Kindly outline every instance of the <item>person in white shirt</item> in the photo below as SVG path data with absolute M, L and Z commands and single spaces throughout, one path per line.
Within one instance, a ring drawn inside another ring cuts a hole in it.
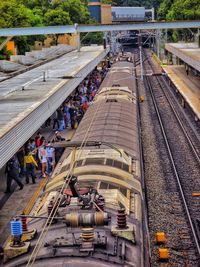
M 47 164 L 48 152 L 47 154 L 46 144 L 44 143 L 40 148 L 39 146 L 38 153 L 38 157 L 42 166 L 42 177 L 46 177 L 46 173 L 45 173 L 47 169 Z

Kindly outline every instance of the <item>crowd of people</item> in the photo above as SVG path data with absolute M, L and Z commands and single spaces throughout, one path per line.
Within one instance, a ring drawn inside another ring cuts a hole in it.
M 11 184 L 14 179 L 18 185 L 20 190 L 22 190 L 24 186 L 20 177 L 25 176 L 27 185 L 31 176 L 32 183 L 36 183 L 36 168 L 40 173 L 40 177 L 45 177 L 51 175 L 63 151 L 63 148 L 59 149 L 55 149 L 52 145 L 52 143 L 66 140 L 61 136 L 60 132 L 67 128 L 75 129 L 78 125 L 93 100 L 100 85 L 107 72 L 107 68 L 104 68 L 100 71 L 96 68 L 93 72 L 89 74 L 87 78 L 76 88 L 74 93 L 67 98 L 51 117 L 46 120 L 44 127 L 48 127 L 56 132 L 51 140 L 46 140 L 44 136 L 39 131 L 35 137 L 28 140 L 24 146 L 7 162 L 5 171 L 7 175 L 7 188 L 5 193 L 11 192 Z
M 62 131 L 66 128 L 70 127 L 73 129 L 77 127 L 81 120 L 84 114 L 87 110 L 95 95 L 98 89 L 103 77 L 105 76 L 106 71 L 104 68 L 101 72 L 94 70 L 76 89 L 74 94 L 68 97 L 64 103 L 60 106 L 51 117 L 47 119 L 45 123 L 45 127 L 51 127 L 51 125 L 53 129 L 57 129 L 58 131 Z

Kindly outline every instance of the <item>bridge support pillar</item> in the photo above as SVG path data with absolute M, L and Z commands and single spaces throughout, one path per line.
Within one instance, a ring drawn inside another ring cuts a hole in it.
M 79 53 L 80 51 L 81 45 L 80 36 L 80 32 L 77 32 L 77 49 Z

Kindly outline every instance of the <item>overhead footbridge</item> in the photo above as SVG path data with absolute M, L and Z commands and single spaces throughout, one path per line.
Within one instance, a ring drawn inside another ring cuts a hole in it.
M 163 21 L 145 22 L 124 23 L 114 24 L 109 24 L 103 25 L 99 24 L 95 25 L 80 25 L 76 24 L 72 25 L 56 26 L 36 27 L 14 28 L 6 28 L 0 29 L 0 36 L 15 36 L 30 35 L 53 34 L 75 33 L 88 32 L 106 32 L 111 31 L 144 30 L 178 29 L 191 28 L 200 28 L 200 20 L 191 21 L 187 20 L 188 21 L 175 21 L 167 22 Z
M 200 28 L 200 20 L 190 21 L 175 21 L 167 22 L 163 21 L 143 22 L 124 23 L 112 24 L 107 24 L 103 25 L 99 24 L 95 25 L 78 25 L 80 24 L 57 26 L 36 27 L 14 28 L 6 28 L 0 29 L 0 36 L 5 37 L 13 36 L 32 35 L 39 35 L 56 34 L 75 33 L 77 34 L 77 38 L 78 50 L 80 50 L 80 33 L 99 32 L 125 31 L 136 30 L 151 30 L 174 29 L 179 29 L 196 28 Z
M 109 49 L 105 49 L 101 46 L 92 46 L 88 47 L 83 47 L 80 52 L 76 50 L 62 56 L 38 67 L 4 81 L 0 82 L 0 156 L 0 169 L 18 150 L 38 129 L 55 111 L 62 103 L 82 81 L 108 53 Z

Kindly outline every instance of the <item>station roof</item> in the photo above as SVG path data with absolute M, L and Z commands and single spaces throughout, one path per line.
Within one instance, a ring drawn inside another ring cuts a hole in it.
M 165 45 L 165 49 L 173 54 L 192 67 L 200 72 L 200 49 L 196 43 L 168 43 Z
M 108 50 L 103 50 L 103 46 L 91 46 L 82 48 L 80 52 L 74 51 L 64 55 L 59 58 L 41 66 L 0 83 L 0 165 L 0 169 L 17 151 L 38 129 L 45 121 L 53 113 L 81 82 L 107 54 Z M 46 77 L 44 82 L 43 79 L 44 72 Z

